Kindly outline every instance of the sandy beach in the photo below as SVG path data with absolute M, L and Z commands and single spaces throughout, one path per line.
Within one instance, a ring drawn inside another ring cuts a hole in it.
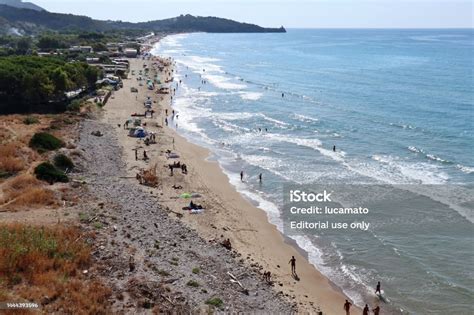
M 263 272 L 270 271 L 274 282 L 273 290 L 280 291 L 296 304 L 300 313 L 315 313 L 320 309 L 325 314 L 341 314 L 346 296 L 308 262 L 303 251 L 299 250 L 280 233 L 268 220 L 264 211 L 254 206 L 237 192 L 221 169 L 217 162 L 209 161 L 209 151 L 188 141 L 179 135 L 176 130 L 179 126 L 179 116 L 173 120 L 170 95 L 158 94 L 154 91 L 147 89 L 146 85 L 140 86 L 137 79 L 139 71 L 143 69 L 145 64 L 152 70 L 155 60 L 130 59 L 130 73 L 128 79 L 123 81 L 123 88 L 115 92 L 105 107 L 103 120 L 114 128 L 123 151 L 124 160 L 130 180 L 146 191 L 153 191 L 159 194 L 158 203 L 165 206 L 171 216 L 183 221 L 205 239 L 219 241 L 229 238 L 233 247 L 241 256 L 241 260 L 250 266 Z M 123 125 L 132 113 L 144 113 L 145 109 L 143 104 L 148 97 L 152 100 L 155 113 L 153 118 L 142 119 L 147 130 L 156 133 L 156 143 L 146 147 L 143 141 L 129 136 Z M 140 169 L 147 169 L 156 165 L 160 184 L 157 189 L 139 185 L 135 177 Z M 184 192 L 197 193 L 201 196 L 192 200 L 206 209 L 201 213 L 193 214 L 181 209 L 188 205 L 190 200 L 177 197 Z M 171 176 L 168 164 L 178 161 L 187 165 L 188 173 L 183 174 L 176 168 Z M 295 256 L 299 282 L 292 277 L 289 262 L 291 256 Z M 172 70 L 171 66 L 158 74 L 163 82 L 172 78 L 169 74 Z M 167 159 L 166 149 L 178 154 L 179 158 Z M 164 125 L 166 109 L 168 112 L 169 126 Z M 149 160 L 143 160 L 143 150 L 146 150 Z M 131 93 L 131 87 L 137 87 L 138 93 Z M 173 185 L 182 186 L 182 189 L 173 189 Z M 134 158 L 137 149 L 138 161 Z M 152 79 L 155 75 L 150 73 Z

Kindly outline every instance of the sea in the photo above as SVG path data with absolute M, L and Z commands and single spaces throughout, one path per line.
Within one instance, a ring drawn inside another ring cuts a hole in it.
M 259 34 L 219 34 L 193 33 L 168 36 L 155 45 L 152 54 L 171 57 L 176 61 L 176 76 L 171 88 L 177 88 L 172 105 L 177 115 L 178 132 L 193 142 L 208 148 L 233 185 L 242 195 L 267 213 L 268 219 L 307 253 L 309 261 L 359 306 L 380 304 L 384 314 L 472 314 L 474 297 L 473 187 L 474 179 L 473 89 L 474 35 L 473 29 L 411 30 L 289 29 L 287 33 Z M 398 191 L 397 198 L 378 198 L 364 219 L 371 224 L 369 230 L 322 231 L 310 230 L 294 233 L 284 227 L 289 214 L 284 211 L 283 187 L 294 185 L 322 185 L 327 184 L 369 188 L 378 185 L 393 187 Z M 381 301 L 374 294 L 376 282 L 381 281 L 385 299 Z M 239 171 L 244 171 L 244 182 L 240 181 Z

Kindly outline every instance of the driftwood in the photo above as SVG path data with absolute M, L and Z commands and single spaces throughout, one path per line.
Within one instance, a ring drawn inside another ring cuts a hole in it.
M 175 302 L 174 304 L 169 298 L 162 294 L 160 294 L 161 297 L 167 301 L 172 305 L 175 306 Z
M 229 272 L 226 273 L 231 277 L 231 280 L 229 280 L 233 283 L 237 283 L 241 288 L 243 293 L 247 295 L 249 295 L 249 293 L 248 289 L 246 289 L 234 275 Z

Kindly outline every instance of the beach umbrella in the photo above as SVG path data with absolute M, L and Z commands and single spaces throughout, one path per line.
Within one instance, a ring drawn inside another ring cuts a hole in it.
M 180 198 L 187 199 L 187 198 L 191 198 L 193 196 L 189 193 L 182 193 L 180 196 Z

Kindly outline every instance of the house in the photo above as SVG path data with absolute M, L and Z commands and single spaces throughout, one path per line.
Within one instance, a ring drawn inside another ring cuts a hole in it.
M 137 57 L 138 53 L 137 49 L 128 48 L 127 47 L 124 51 L 125 56 L 129 58 L 135 58 Z
M 100 58 L 93 57 L 95 58 L 86 58 L 86 62 L 89 64 L 93 64 L 98 63 L 100 62 Z
M 93 53 L 93 48 L 90 46 L 73 46 L 68 49 L 72 52 L 92 53 Z

